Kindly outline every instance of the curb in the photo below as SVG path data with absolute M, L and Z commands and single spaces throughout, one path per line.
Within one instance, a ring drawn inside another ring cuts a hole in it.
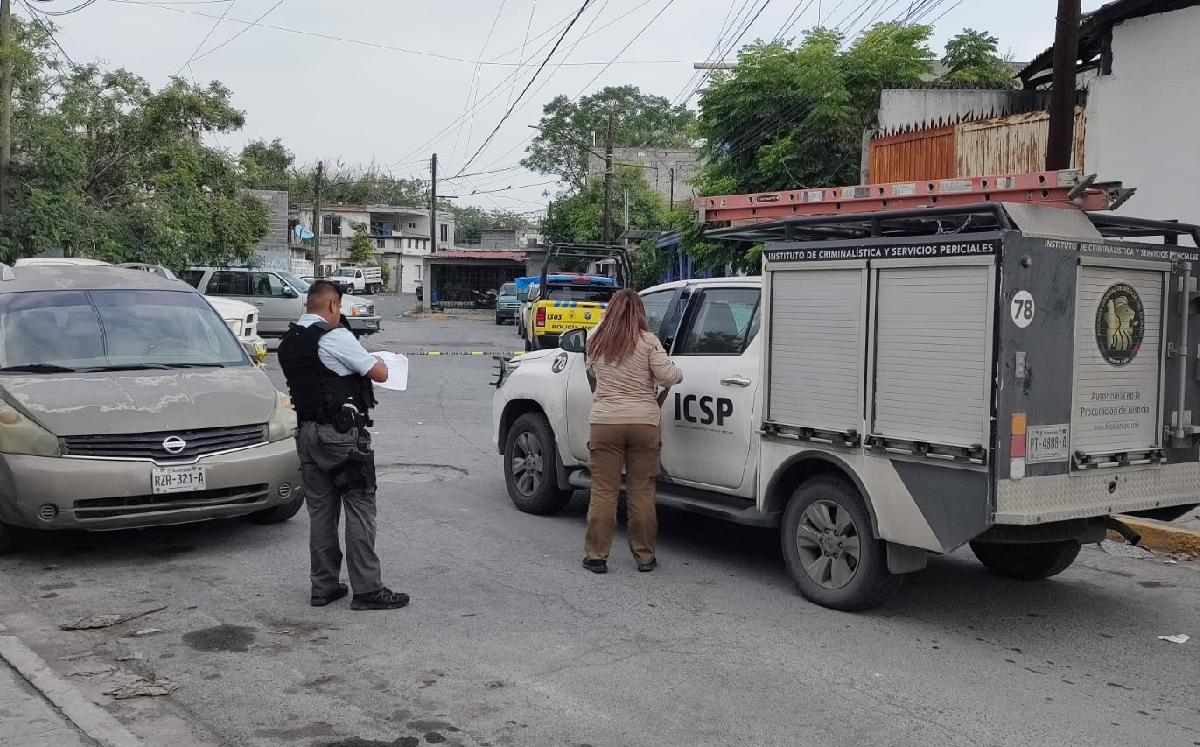
M 1141 546 L 1155 551 L 1185 553 L 1200 556 L 1200 532 L 1184 529 L 1167 522 L 1121 515 L 1117 517 L 1121 522 L 1126 524 L 1142 537 Z
M 70 721 L 88 737 L 103 747 L 143 747 L 143 742 L 123 726 L 116 718 L 88 699 L 75 687 L 60 677 L 33 651 L 19 639 L 7 633 L 4 627 L 0 624 L 0 659 L 5 662 L 57 708 Z

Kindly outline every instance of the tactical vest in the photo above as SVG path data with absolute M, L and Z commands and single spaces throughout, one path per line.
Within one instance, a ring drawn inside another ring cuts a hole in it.
M 337 414 L 345 404 L 353 405 L 361 416 L 364 425 L 371 425 L 369 410 L 375 403 L 371 381 L 365 377 L 354 374 L 338 375 L 327 368 L 319 358 L 319 344 L 323 335 L 340 328 L 323 321 L 304 327 L 293 323 L 278 347 L 278 356 L 299 421 L 326 424 L 334 423 Z

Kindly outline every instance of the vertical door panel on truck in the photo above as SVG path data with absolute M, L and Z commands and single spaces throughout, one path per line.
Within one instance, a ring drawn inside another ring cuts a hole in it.
M 685 380 L 671 390 L 670 399 L 664 404 L 662 420 L 662 461 L 664 474 L 674 480 L 707 487 L 730 490 L 741 487 L 757 424 L 754 420 L 760 380 L 759 287 L 706 287 L 691 308 L 674 346 L 672 359 L 683 372 Z
M 994 267 L 991 258 L 974 262 L 963 260 L 954 264 L 889 266 L 877 269 L 872 434 L 883 438 L 967 448 L 989 444 L 993 290 Z
M 1072 449 L 1091 456 L 1153 449 L 1160 445 L 1160 409 L 1162 366 L 1162 347 L 1165 283 L 1168 275 L 1165 271 L 1084 264 L 1080 266 L 1077 301 L 1074 386 L 1071 435 Z
M 841 432 L 861 430 L 865 361 L 866 269 L 859 267 L 783 270 L 772 273 L 770 282 L 771 304 L 768 411 L 764 419 L 777 425 Z

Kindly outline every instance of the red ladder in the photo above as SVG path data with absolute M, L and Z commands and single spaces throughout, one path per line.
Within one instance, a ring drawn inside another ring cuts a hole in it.
M 1120 182 L 1096 182 L 1096 177 L 1077 170 L 1065 170 L 1016 174 L 794 190 L 753 194 L 701 197 L 694 201 L 697 221 L 708 223 L 725 222 L 746 223 L 802 216 L 833 215 L 939 206 L 971 205 L 986 202 L 1017 202 L 1090 211 L 1115 209 L 1131 197 L 1135 189 L 1123 187 Z

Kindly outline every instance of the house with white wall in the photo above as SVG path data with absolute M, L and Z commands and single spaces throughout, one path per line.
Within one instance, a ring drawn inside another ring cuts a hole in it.
M 432 253 L 430 246 L 430 217 L 428 209 L 376 204 L 364 205 L 333 203 L 322 205 L 319 235 L 322 259 L 322 274 L 329 274 L 349 261 L 349 246 L 358 225 L 364 226 L 380 265 L 388 267 L 390 274 L 390 289 L 411 294 L 423 280 L 423 260 Z M 438 229 L 436 251 L 448 250 L 454 248 L 454 215 L 446 211 L 438 211 L 437 216 Z M 313 231 L 313 206 L 299 205 L 297 217 L 299 224 Z

